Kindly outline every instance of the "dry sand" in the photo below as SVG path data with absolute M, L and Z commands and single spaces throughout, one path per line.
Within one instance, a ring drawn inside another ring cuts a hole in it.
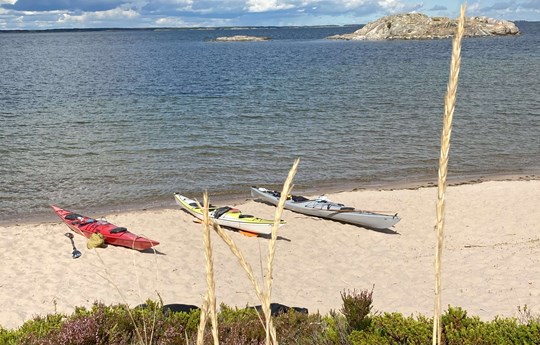
M 84 254 L 78 259 L 71 259 L 71 243 L 63 234 L 70 231 L 62 222 L 0 226 L 0 255 L 1 269 L 0 296 L 0 325 L 9 329 L 17 327 L 34 316 L 56 312 L 71 313 L 75 306 L 91 306 L 95 300 L 106 304 L 127 303 L 133 307 L 147 299 L 157 299 L 159 294 L 165 303 L 180 303 L 200 305 L 206 290 L 205 264 L 201 226 L 193 222 L 192 217 L 179 209 L 139 211 L 107 215 L 107 220 L 131 231 L 160 241 L 156 255 L 112 246 L 102 249 L 87 249 L 85 237 L 75 235 L 75 245 Z M 383 191 L 357 191 L 328 194 L 329 199 L 362 209 L 398 212 L 402 219 L 391 231 L 376 231 L 284 211 L 285 226 L 280 229 L 275 262 L 273 301 L 291 306 L 307 307 L 310 312 L 326 313 L 341 306 L 340 291 L 374 289 L 374 311 L 402 312 L 406 315 L 433 315 L 436 187 Z M 442 306 L 459 306 L 487 321 L 499 316 L 517 316 L 517 307 L 526 305 L 535 313 L 540 313 L 540 180 L 523 181 L 494 181 L 448 187 L 447 195 L 445 239 L 442 270 Z M 259 304 L 245 273 L 224 243 L 212 234 L 218 303 L 241 307 Z M 231 236 L 243 251 L 260 279 L 265 269 L 268 239 L 247 237 L 231 231 Z M 272 219 L 275 207 L 248 200 L 235 206 L 244 212 Z M 85 214 L 96 218 L 101 215 Z

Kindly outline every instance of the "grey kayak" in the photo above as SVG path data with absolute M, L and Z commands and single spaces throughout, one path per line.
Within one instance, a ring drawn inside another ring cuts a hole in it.
M 348 207 L 342 204 L 329 201 L 325 198 L 309 199 L 301 196 L 289 195 L 283 208 L 296 212 L 312 216 L 320 217 L 353 224 L 359 225 L 363 227 L 377 229 L 386 229 L 392 227 L 401 220 L 396 214 L 392 215 L 384 214 L 369 211 L 357 210 L 352 207 Z M 253 198 L 259 199 L 277 206 L 281 193 L 277 191 L 271 190 L 265 188 L 253 186 L 251 189 L 251 194 Z

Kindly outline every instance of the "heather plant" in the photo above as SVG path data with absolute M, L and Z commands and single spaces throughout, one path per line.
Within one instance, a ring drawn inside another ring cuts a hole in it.
M 219 322 L 219 326 L 220 344 L 264 344 L 266 341 L 266 333 L 259 315 L 256 310 L 249 308 L 241 309 L 231 308 L 221 303 L 221 306 L 218 320 Z
M 77 316 L 66 321 L 59 332 L 55 332 L 53 337 L 44 341 L 40 342 L 40 344 L 48 344 L 52 343 L 60 345 L 79 344 L 108 344 L 107 329 L 107 324 L 99 323 L 102 319 L 100 314 L 96 312 L 96 314 Z
M 133 335 L 133 325 L 126 313 L 123 305 L 109 307 L 99 303 L 95 303 L 91 309 L 81 308 L 76 308 L 75 312 L 70 316 L 64 318 L 62 322 L 52 329 L 46 335 L 41 332 L 29 331 L 27 336 L 22 344 L 31 344 L 40 345 L 53 344 L 57 345 L 86 344 L 127 344 Z
M 246 308 L 242 309 L 232 308 L 222 304 L 220 308 L 219 319 L 218 317 L 219 325 L 220 344 L 266 344 L 266 334 L 265 329 L 261 320 L 261 316 L 254 308 Z M 276 336 L 279 340 L 280 344 L 303 345 L 321 344 L 323 324 L 321 316 L 318 313 L 310 315 L 290 310 L 274 317 L 274 322 L 277 332 Z M 206 340 L 210 341 L 210 337 Z
M 341 292 L 342 306 L 339 313 L 333 310 L 330 311 L 329 316 L 323 318 L 325 323 L 324 334 L 324 344 L 333 344 L 346 345 L 351 344 L 350 339 L 351 332 L 355 330 L 361 330 L 367 328 L 371 322 L 370 314 L 372 309 L 372 301 L 373 289 L 370 291 L 364 290 L 359 292 L 354 289 Z
M 123 304 L 112 306 L 108 306 L 99 302 L 95 302 L 91 308 L 76 308 L 74 314 L 68 321 L 75 323 L 78 319 L 83 320 L 86 318 L 94 318 L 96 322 L 105 326 L 109 325 L 114 326 L 114 329 L 117 330 L 130 333 L 134 331 L 135 327 L 129 316 L 128 306 Z M 145 312 L 141 310 L 140 313 Z M 150 300 L 149 303 L 153 303 Z M 114 333 L 109 335 L 115 335 Z
M 371 313 L 372 307 L 372 301 L 373 289 L 370 291 L 365 290 L 358 292 L 355 290 L 341 292 L 342 304 L 341 312 L 345 317 L 350 331 L 355 330 L 362 330 L 369 326 L 370 322 L 369 314 Z
M 524 324 L 539 323 L 540 321 L 540 315 L 535 315 L 530 308 L 526 305 L 522 306 L 524 307 L 519 306 L 517 307 L 518 311 L 518 315 L 517 317 L 518 321 L 520 324 Z

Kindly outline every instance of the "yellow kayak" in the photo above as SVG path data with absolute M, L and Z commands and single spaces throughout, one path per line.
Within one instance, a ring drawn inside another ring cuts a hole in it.
M 222 207 L 217 207 L 211 206 L 209 209 L 209 216 L 220 225 L 259 235 L 270 235 L 274 221 L 272 220 L 259 218 L 251 215 L 242 214 L 240 210 L 226 206 Z M 186 197 L 177 193 L 174 194 L 176 202 L 180 207 L 201 221 L 203 218 L 203 211 L 195 200 Z M 280 227 L 286 223 L 282 220 L 279 225 Z

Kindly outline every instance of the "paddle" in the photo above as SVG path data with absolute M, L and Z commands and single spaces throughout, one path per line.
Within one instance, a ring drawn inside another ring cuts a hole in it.
M 65 233 L 65 236 L 69 238 L 71 242 L 73 249 L 72 255 L 73 259 L 79 258 L 82 254 L 79 250 L 77 250 L 74 243 L 73 238 L 74 237 L 72 233 Z

